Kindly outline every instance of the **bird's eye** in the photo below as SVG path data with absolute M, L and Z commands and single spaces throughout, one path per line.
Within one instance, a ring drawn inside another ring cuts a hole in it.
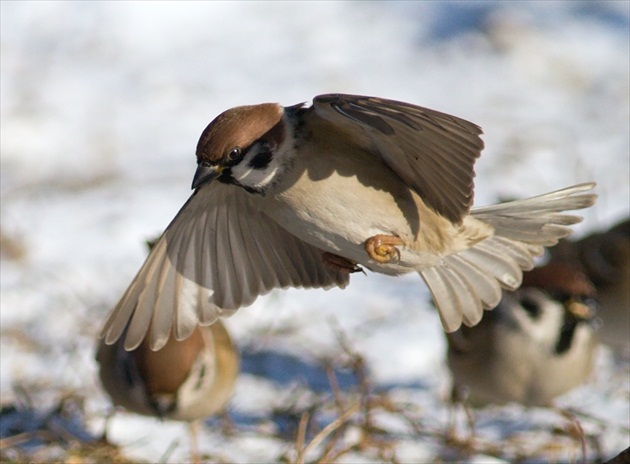
M 241 148 L 239 147 L 234 147 L 227 153 L 227 157 L 229 161 L 234 161 L 238 159 L 241 155 Z

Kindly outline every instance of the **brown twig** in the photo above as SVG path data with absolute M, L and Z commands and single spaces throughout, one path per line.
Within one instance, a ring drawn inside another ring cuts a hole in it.
M 304 460 L 304 456 L 306 451 L 304 444 L 306 440 L 306 436 L 310 415 L 309 411 L 305 411 L 301 416 L 299 421 L 298 428 L 296 435 L 296 442 L 295 447 L 297 451 L 296 464 L 303 464 Z
M 337 429 L 347 422 L 352 415 L 359 411 L 360 405 L 357 403 L 352 406 L 332 422 L 325 427 L 303 448 L 299 451 L 296 464 L 303 464 L 305 455 L 311 450 L 315 448 Z

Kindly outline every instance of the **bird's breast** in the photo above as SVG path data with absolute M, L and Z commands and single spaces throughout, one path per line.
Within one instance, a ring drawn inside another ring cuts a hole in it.
M 291 171 L 287 173 L 275 191 L 261 198 L 265 212 L 282 227 L 303 240 L 323 250 L 342 256 L 379 272 L 395 274 L 409 271 L 403 262 L 389 264 L 382 266 L 369 259 L 364 247 L 365 241 L 374 235 L 382 234 L 399 236 L 407 244 L 414 243 L 419 233 L 421 220 L 415 194 L 387 167 L 373 154 L 362 152 L 340 153 L 320 153 L 297 159 Z

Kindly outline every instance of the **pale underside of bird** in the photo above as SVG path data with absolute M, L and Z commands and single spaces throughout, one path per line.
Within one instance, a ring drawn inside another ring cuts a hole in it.
M 126 331 L 125 349 L 134 349 L 148 334 L 153 350 L 163 346 L 172 331 L 176 339 L 186 338 L 197 324 L 212 324 L 217 318 L 227 316 L 274 288 L 298 287 L 313 288 L 346 287 L 350 273 L 364 268 L 391 276 L 417 271 L 429 287 L 446 332 L 477 324 L 486 310 L 499 304 L 502 288 L 513 290 L 520 285 L 523 269 L 531 269 L 534 257 L 571 232 L 568 226 L 582 219 L 561 212 L 589 207 L 595 200 L 592 182 L 527 199 L 472 210 L 474 165 L 483 147 L 480 127 L 459 118 L 411 104 L 372 97 L 334 94 L 315 97 L 312 106 L 267 104 L 232 108 L 218 116 L 203 132 L 197 148 L 198 167 L 192 184 L 196 190 L 165 231 L 118 304 L 111 310 L 101 335 L 112 344 Z

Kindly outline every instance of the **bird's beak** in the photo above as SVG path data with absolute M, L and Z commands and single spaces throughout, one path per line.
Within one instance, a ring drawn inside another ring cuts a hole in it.
M 200 163 L 197 168 L 194 176 L 191 189 L 195 189 L 203 185 L 212 181 L 220 176 L 223 169 L 222 167 L 208 164 L 204 163 Z

